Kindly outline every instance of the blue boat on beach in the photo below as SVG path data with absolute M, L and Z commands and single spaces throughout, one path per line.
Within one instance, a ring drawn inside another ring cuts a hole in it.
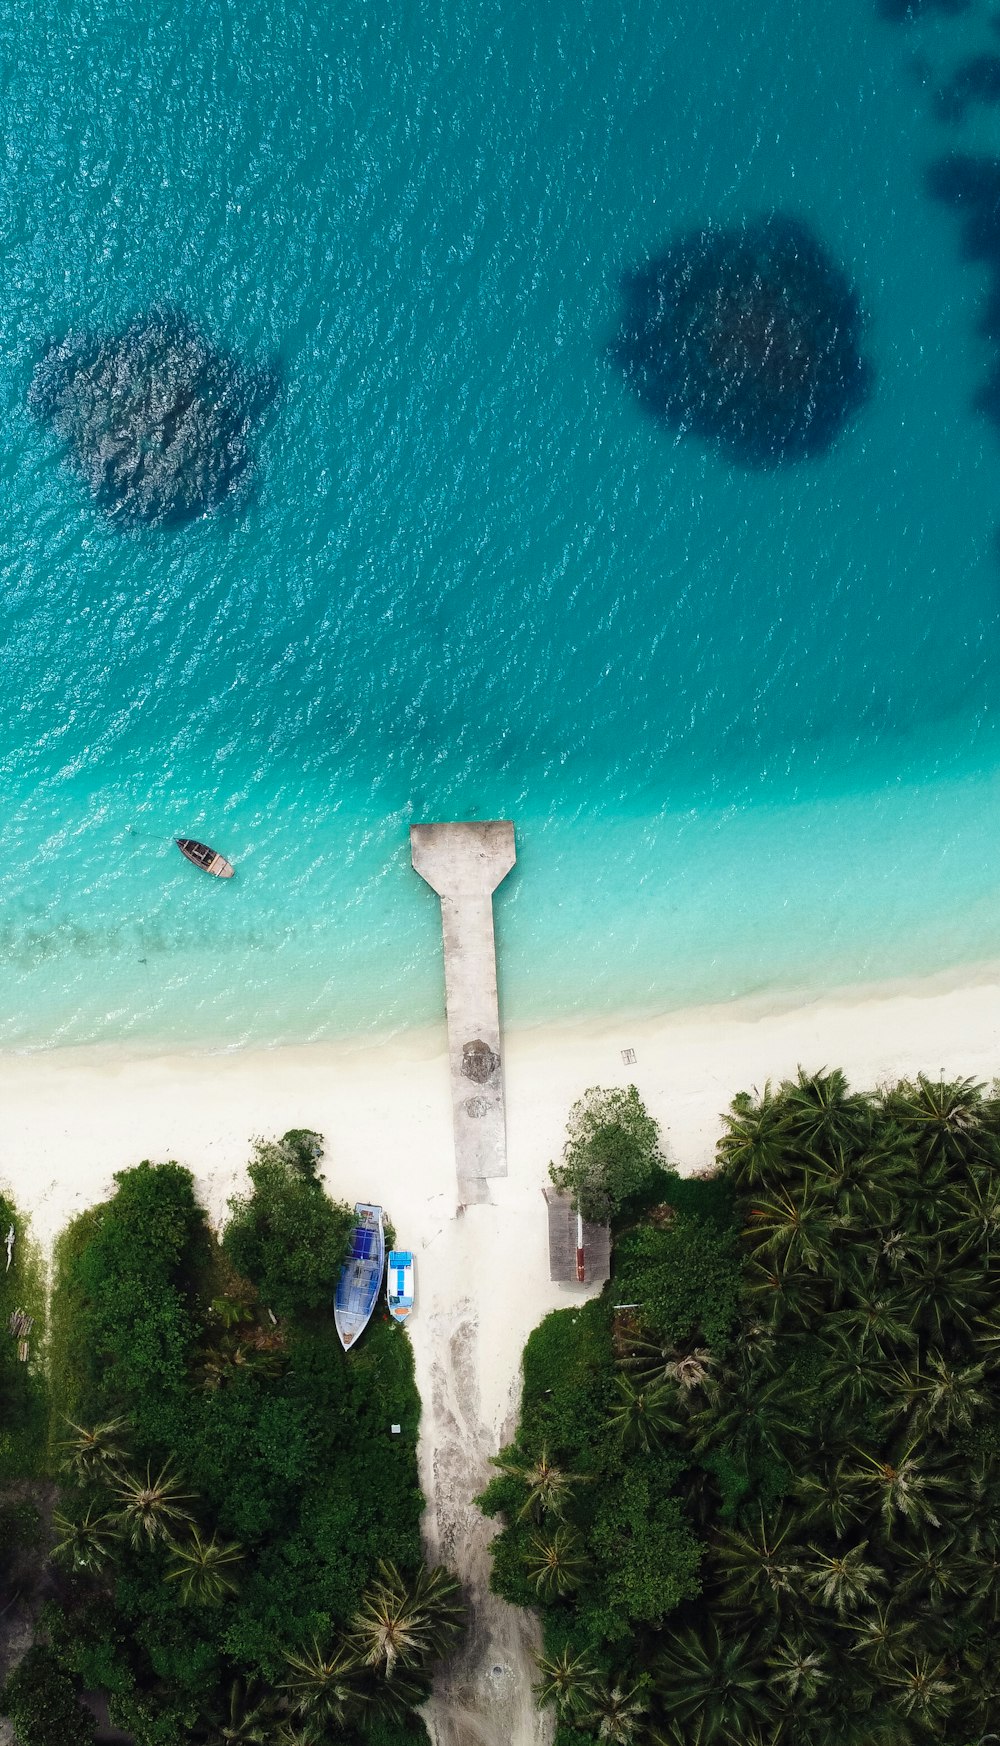
M 356 1203 L 355 1210 L 357 1222 L 352 1234 L 350 1255 L 342 1268 L 336 1291 L 334 1309 L 336 1329 L 345 1351 L 350 1349 L 368 1324 L 381 1286 L 385 1260 L 383 1214 L 381 1206 L 367 1203 Z
M 414 1267 L 412 1251 L 393 1250 L 389 1252 L 387 1274 L 387 1299 L 389 1311 L 396 1321 L 403 1322 L 409 1317 L 414 1305 Z

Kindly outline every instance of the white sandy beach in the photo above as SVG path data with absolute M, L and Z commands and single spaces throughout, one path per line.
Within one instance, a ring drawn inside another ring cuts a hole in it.
M 1000 1072 L 1000 971 L 990 967 L 957 986 L 938 981 L 767 1011 L 749 1004 L 684 1012 L 659 1019 L 513 1031 L 506 1041 L 509 1176 L 491 1184 L 492 1203 L 457 1214 L 444 1028 L 362 1048 L 319 1046 L 197 1056 L 137 1057 L 99 1048 L 0 1056 L 0 1184 L 11 1191 L 46 1248 L 73 1214 L 110 1193 L 114 1171 L 144 1158 L 176 1160 L 191 1168 L 212 1218 L 222 1219 L 228 1197 L 242 1186 L 250 1137 L 308 1124 L 326 1135 L 328 1186 L 338 1197 L 379 1199 L 417 1260 L 417 1312 L 410 1326 L 424 1411 L 420 1453 L 430 1548 L 461 1571 L 473 1599 L 474 1627 L 467 1650 L 441 1683 L 429 1720 L 440 1746 L 527 1746 L 545 1737 L 531 1702 L 530 1625 L 486 1595 L 488 1527 L 470 1505 L 488 1472 L 488 1458 L 512 1428 L 518 1388 L 518 1358 L 527 1333 L 549 1309 L 571 1303 L 581 1289 L 549 1283 L 543 1186 L 549 1160 L 559 1151 L 568 1107 L 588 1085 L 634 1082 L 661 1126 L 669 1159 L 685 1172 L 710 1164 L 723 1110 L 735 1090 L 806 1067 L 840 1064 L 859 1087 L 923 1069 L 990 1080 Z M 635 1049 L 634 1067 L 621 1061 L 627 1048 Z

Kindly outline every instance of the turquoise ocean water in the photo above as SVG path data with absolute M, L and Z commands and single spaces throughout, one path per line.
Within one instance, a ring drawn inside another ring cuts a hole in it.
M 0 742 L 0 1042 L 271 1043 L 420 1023 L 441 1013 L 437 902 L 408 869 L 407 827 L 414 818 L 513 816 L 521 864 L 497 899 L 505 1012 L 512 1021 L 679 1004 L 928 972 L 1000 955 L 1000 441 L 973 406 L 990 358 L 978 328 L 986 271 L 962 259 L 956 215 L 927 196 L 926 166 L 955 147 L 1000 153 L 1000 110 L 976 109 L 959 128 L 935 121 L 928 93 L 964 53 L 999 43 L 986 6 L 906 27 L 878 20 L 874 1 L 610 0 L 340 0 L 340 5 L 94 0 L 3 1 L 0 361 L 3 445 Z M 778 209 L 807 220 L 858 288 L 877 382 L 872 399 L 827 457 L 768 473 L 744 472 L 668 435 L 641 412 L 609 358 L 623 278 L 686 228 Z M 258 440 L 254 495 L 236 512 L 180 528 L 124 533 L 104 520 L 25 405 L 34 364 L 48 339 L 76 326 L 112 330 L 162 302 L 182 308 L 225 346 L 278 370 L 281 390 Z M 239 864 L 231 887 L 200 877 L 170 846 L 174 833 L 202 836 Z

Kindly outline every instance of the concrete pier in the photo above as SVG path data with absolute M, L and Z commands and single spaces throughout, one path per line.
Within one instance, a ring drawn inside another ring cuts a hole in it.
M 488 1200 L 488 1178 L 507 1175 L 506 1138 L 492 894 L 516 862 L 513 824 L 508 821 L 417 824 L 410 829 L 412 866 L 441 899 L 447 1020 L 459 1204 L 467 1205 Z

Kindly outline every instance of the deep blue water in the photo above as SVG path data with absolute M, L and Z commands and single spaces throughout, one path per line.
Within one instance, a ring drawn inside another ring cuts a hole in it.
M 1000 956 L 996 808 L 1000 784 L 1000 440 L 975 404 L 993 356 L 980 324 L 991 269 L 963 256 L 961 215 L 927 192 L 927 166 L 956 149 L 1000 154 L 1000 110 L 975 105 L 958 125 L 936 119 L 932 96 L 964 54 L 999 43 L 986 6 L 904 27 L 878 20 L 876 2 L 617 0 L 419 0 L 404 9 L 372 0 L 316 6 L 4 1 L 0 301 L 3 474 L 0 931 L 0 1042 L 277 1040 L 426 1021 L 441 1007 L 436 904 L 407 867 L 411 819 L 508 815 L 519 825 L 521 865 L 498 899 L 505 1012 L 513 1019 L 724 998 L 773 986 L 806 990 Z M 806 222 L 857 290 L 875 388 L 828 454 L 770 470 L 744 469 L 662 428 L 643 411 L 608 354 L 621 316 L 623 278 L 692 227 L 738 224 L 773 210 Z M 113 332 L 157 305 L 179 308 L 250 367 L 274 370 L 281 390 L 256 435 L 253 489 L 234 510 L 178 527 L 124 529 L 107 520 L 26 403 L 38 357 L 70 328 Z M 174 833 L 203 836 L 239 864 L 228 888 L 195 874 L 170 845 Z

